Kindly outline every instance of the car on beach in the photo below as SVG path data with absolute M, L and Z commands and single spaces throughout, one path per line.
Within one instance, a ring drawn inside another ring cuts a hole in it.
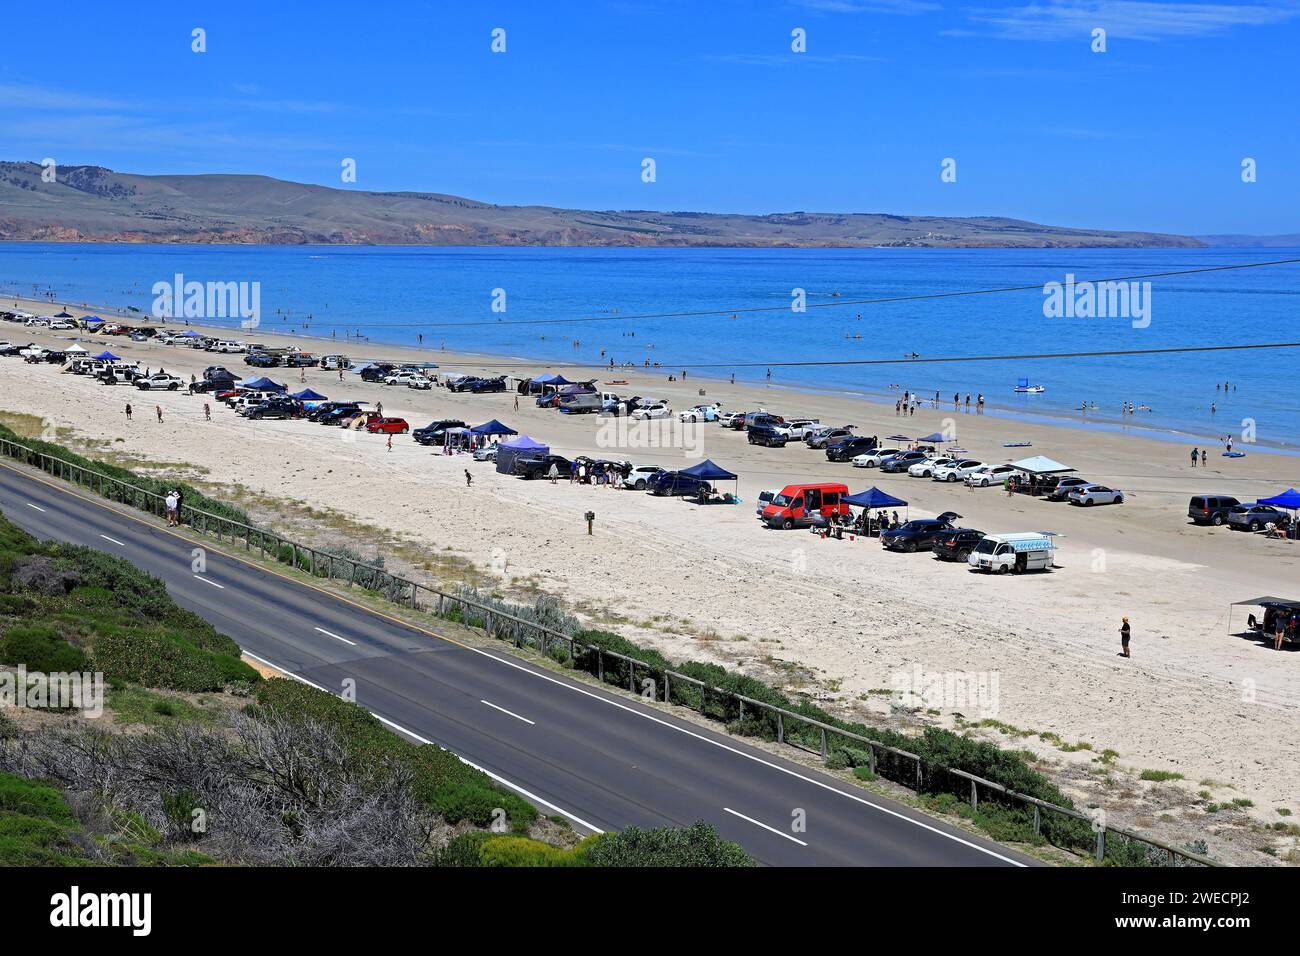
M 698 405 L 679 413 L 678 417 L 681 422 L 706 422 L 718 420 L 720 415 L 720 407 L 718 403 Z
M 667 404 L 663 402 L 657 402 L 635 409 L 631 414 L 630 418 L 642 420 L 663 419 L 671 418 L 671 410 Z
M 492 378 L 490 379 L 480 379 L 472 384 L 467 390 L 474 394 L 495 393 L 508 391 L 504 378 Z
M 1188 516 L 1195 524 L 1205 524 L 1220 526 L 1226 522 L 1231 510 L 1240 504 L 1239 500 L 1234 497 L 1223 495 L 1197 495 L 1190 499 L 1188 509 Z
M 910 477 L 931 478 L 935 468 L 955 464 L 957 460 L 949 457 L 937 457 L 927 456 L 924 460 L 915 463 L 908 467 L 907 472 Z
M 932 544 L 932 550 L 937 559 L 966 563 L 971 552 L 985 536 L 984 532 L 966 528 L 954 528 L 936 537 Z
M 342 426 L 362 413 L 358 405 L 344 405 L 331 408 L 320 414 L 313 420 L 322 425 L 329 426 Z
M 496 461 L 498 450 L 498 445 L 494 444 L 488 444 L 490 445 L 480 446 L 473 451 L 473 458 L 477 461 Z
M 756 510 L 757 517 L 761 520 L 767 506 L 780 494 L 780 490 L 766 490 L 761 492 L 757 495 Z
M 744 412 L 727 412 L 719 414 L 717 418 L 717 422 L 721 427 L 728 428 L 734 427 L 737 421 L 744 422 Z
M 133 383 L 138 388 L 144 390 L 163 390 L 176 391 L 185 384 L 178 376 L 162 373 L 154 373 L 154 374 L 137 378 Z
M 380 383 L 387 377 L 395 372 L 396 366 L 390 363 L 380 363 L 370 365 L 360 370 L 359 375 L 363 381 L 373 383 Z
M 663 470 L 660 466 L 652 465 L 634 465 L 624 483 L 625 487 L 632 488 L 639 491 L 645 490 L 651 478 Z
M 748 444 L 772 447 L 785 447 L 789 440 L 787 436 L 783 435 L 777 428 L 769 425 L 751 425 L 747 433 Z
M 300 403 L 291 399 L 281 398 L 264 401 L 249 407 L 246 412 L 246 417 L 252 420 L 271 419 L 290 419 L 300 417 L 302 413 L 302 407 Z
M 413 372 L 399 372 L 385 378 L 382 383 L 387 386 L 405 386 L 417 389 L 432 389 L 432 383 L 427 377 Z
M 1087 479 L 1075 476 L 1066 476 L 1054 479 L 1048 479 L 1050 483 L 1044 485 L 1044 496 L 1046 500 L 1058 502 L 1067 501 L 1070 493 L 1076 488 L 1085 486 L 1092 483 Z
M 537 455 L 517 456 L 512 463 L 512 471 L 514 475 L 529 480 L 544 478 L 554 478 L 571 475 L 572 463 L 567 459 L 559 455 L 549 454 L 544 456 Z
M 442 444 L 448 430 L 456 428 L 467 428 L 466 422 L 458 420 L 437 420 L 424 427 L 416 429 L 412 432 L 412 436 L 416 442 L 423 445 Z
M 76 329 L 76 325 L 72 321 L 64 319 L 56 319 L 50 322 L 49 327 L 52 330 L 58 330 L 63 331 Z
M 862 468 L 879 467 L 884 459 L 903 453 L 901 449 L 890 447 L 869 446 L 869 450 L 863 452 L 852 457 L 852 466 Z M 871 439 L 860 438 L 855 440 L 869 442 Z
M 105 385 L 132 384 L 143 375 L 138 368 L 124 365 L 112 365 L 100 370 L 95 376 L 98 381 Z
M 1230 527 L 1237 530 L 1247 530 L 1251 532 L 1260 532 L 1268 523 L 1277 524 L 1279 520 L 1284 519 L 1284 513 L 1279 509 L 1271 506 L 1254 503 L 1244 503 L 1231 508 L 1226 521 Z
M 367 432 L 374 434 L 407 434 L 410 430 L 409 423 L 404 419 L 396 417 L 376 417 L 367 421 L 365 427 Z
M 900 473 L 905 472 L 913 465 L 927 460 L 928 456 L 924 451 L 904 451 L 882 459 L 879 465 L 882 472 L 893 473 Z
M 932 519 L 913 519 L 896 528 L 880 532 L 880 542 L 883 548 L 887 550 L 911 553 L 923 550 L 932 550 L 937 539 L 954 530 L 953 521 L 963 517 L 955 512 L 945 512 Z
M 819 421 L 815 419 L 796 419 L 787 421 L 783 424 L 774 426 L 778 432 L 791 441 L 804 441 L 809 434 L 821 427 Z
M 353 401 L 346 402 L 342 401 L 327 401 L 316 404 L 306 416 L 309 421 L 321 423 L 326 416 L 338 410 L 345 409 L 350 409 L 354 412 L 360 408 L 360 403 Z
M 962 480 L 969 474 L 981 468 L 986 463 L 973 459 L 960 459 L 952 464 L 945 466 L 937 466 L 933 469 L 932 481 L 955 482 Z
M 712 491 L 712 485 L 706 481 L 678 471 L 661 471 L 652 476 L 647 483 L 647 490 L 649 494 L 656 496 L 698 496 L 702 491 L 707 493 Z
M 216 343 L 212 350 L 219 353 L 236 354 L 246 352 L 245 346 L 241 342 L 230 340 L 223 340 Z
M 1017 471 L 1010 465 L 985 465 L 980 468 L 968 473 L 964 479 L 965 483 L 972 487 L 986 487 L 1001 484 Z
M 1070 504 L 1085 506 L 1090 506 L 1098 504 L 1118 504 L 1124 502 L 1124 495 L 1122 491 L 1097 484 L 1087 484 L 1073 489 L 1069 492 L 1068 499 Z
M 829 462 L 848 462 L 859 456 L 870 454 L 879 447 L 873 438 L 865 436 L 855 436 L 827 445 L 825 449 L 825 456 Z

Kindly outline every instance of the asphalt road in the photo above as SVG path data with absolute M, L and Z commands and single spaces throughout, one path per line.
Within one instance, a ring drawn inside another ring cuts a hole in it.
M 348 679 L 355 681 L 357 701 L 394 728 L 416 740 L 444 746 L 532 800 L 545 813 L 560 813 L 584 831 L 688 824 L 703 818 L 763 864 L 818 866 L 1022 866 L 1033 862 L 1021 855 L 728 737 L 535 667 L 508 655 L 466 646 L 246 562 L 230 551 L 204 546 L 206 565 L 195 571 L 192 543 L 149 518 L 122 513 L 69 486 L 0 462 L 0 508 L 14 523 L 41 538 L 84 544 L 124 558 L 165 581 L 176 602 L 200 614 L 255 657 L 336 694 Z M 798 815 L 807 823 L 802 830 L 791 826 Z

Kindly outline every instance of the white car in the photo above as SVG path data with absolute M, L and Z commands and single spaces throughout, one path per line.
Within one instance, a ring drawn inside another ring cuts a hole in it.
M 1097 504 L 1120 504 L 1124 502 L 1124 495 L 1122 491 L 1098 484 L 1087 484 L 1071 490 L 1068 495 L 1068 499 L 1071 504 L 1086 506 L 1091 506 Z
M 76 328 L 76 325 L 71 321 L 63 319 L 58 319 L 50 322 L 50 330 L 72 330 Z
M 425 376 L 412 372 L 399 372 L 384 378 L 383 383 L 390 386 L 405 385 L 411 388 L 420 389 L 428 389 L 432 388 L 432 382 Z
M 144 390 L 165 390 L 174 391 L 179 389 L 185 383 L 178 377 L 170 374 L 156 373 L 149 376 L 136 379 L 133 384 L 138 388 Z
M 899 454 L 902 449 L 894 448 L 877 448 L 868 453 L 860 455 L 854 457 L 851 462 L 854 467 L 878 467 L 883 459 L 895 454 Z
M 780 425 L 774 426 L 775 432 L 791 441 L 803 441 L 814 431 L 822 427 L 818 419 L 791 419 Z
M 971 459 L 961 459 L 950 465 L 937 467 L 933 470 L 932 479 L 938 481 L 954 482 L 964 480 L 966 476 L 984 466 L 982 461 Z
M 958 460 L 948 457 L 931 457 L 909 466 L 907 473 L 911 477 L 932 478 L 935 467 L 944 467 L 955 464 Z
M 728 428 L 733 426 L 737 419 L 744 419 L 745 412 L 729 412 L 718 415 L 717 423 L 724 428 Z
M 633 411 L 630 417 L 634 419 L 663 419 L 670 418 L 672 414 L 671 410 L 667 404 L 663 402 L 657 402 L 649 405 L 640 407 Z
M 1001 484 L 1017 470 L 1009 465 L 985 465 L 965 475 L 964 481 L 972 487 L 989 487 L 993 485 Z
M 243 353 L 247 350 L 242 343 L 235 341 L 221 341 L 215 344 L 214 351 L 221 353 Z
M 685 411 L 679 412 L 678 419 L 683 422 L 693 422 L 712 421 L 718 419 L 721 413 L 720 406 L 717 402 L 709 405 L 698 405 Z
M 651 476 L 665 469 L 656 465 L 635 465 L 631 470 L 624 483 L 626 487 L 633 488 L 637 490 L 645 490 Z

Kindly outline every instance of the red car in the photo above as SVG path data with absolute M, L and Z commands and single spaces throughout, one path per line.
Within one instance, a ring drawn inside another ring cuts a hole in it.
M 391 417 L 374 417 L 366 423 L 366 430 L 371 433 L 404 434 L 411 429 L 406 419 Z

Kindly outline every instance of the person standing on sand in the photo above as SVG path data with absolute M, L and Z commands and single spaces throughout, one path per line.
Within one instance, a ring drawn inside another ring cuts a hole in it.
M 390 454 L 392 450 L 392 437 L 391 432 L 387 438 L 387 450 Z
M 132 405 L 128 402 L 125 406 L 125 415 L 128 421 L 132 421 Z
M 163 412 L 160 405 L 156 405 L 156 411 L 157 419 L 159 423 L 163 423 Z
M 1126 616 L 1122 618 L 1122 624 L 1119 630 L 1121 641 L 1122 649 L 1119 655 L 1126 658 L 1131 658 L 1130 647 L 1131 630 L 1129 620 Z
M 1286 634 L 1286 616 L 1280 612 L 1276 614 L 1275 633 L 1275 650 L 1281 650 Z
M 211 409 L 209 403 L 205 402 L 204 407 L 205 421 L 211 421 Z
M 343 380 L 343 370 L 341 367 L 338 371 L 339 381 L 342 382 Z
M 1201 464 L 1203 468 L 1207 466 L 1207 451 L 1203 448 L 1200 453 L 1201 457 Z
M 519 400 L 517 392 L 514 398 L 514 410 L 517 411 L 519 410 Z
M 1197 462 L 1199 453 L 1198 449 L 1194 447 L 1192 450 L 1190 455 L 1191 459 L 1191 467 L 1195 468 L 1197 466 Z
M 465 469 L 464 473 L 465 475 L 467 488 L 472 487 L 472 476 L 468 469 Z

